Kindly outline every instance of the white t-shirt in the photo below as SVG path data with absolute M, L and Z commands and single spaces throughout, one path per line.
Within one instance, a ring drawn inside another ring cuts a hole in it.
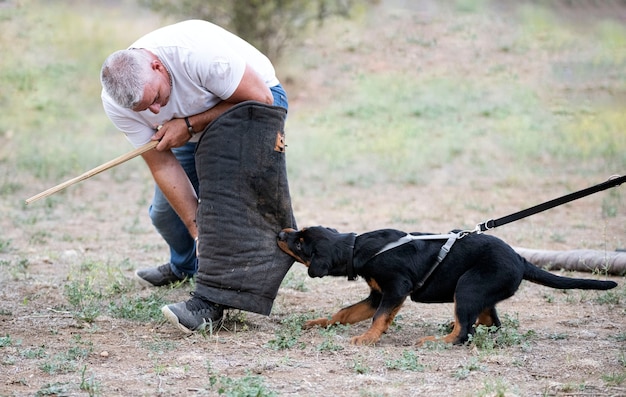
M 274 68 L 269 59 L 246 41 L 218 26 L 206 21 L 198 20 L 189 20 L 164 27 L 147 34 L 132 44 L 129 48 L 144 48 L 155 54 L 168 70 L 172 78 L 172 87 L 169 101 L 156 115 L 148 110 L 137 112 L 119 106 L 103 89 L 101 96 L 105 112 L 116 127 L 123 132 L 131 143 L 136 147 L 146 144 L 154 134 L 156 126 L 175 118 L 182 118 L 206 111 L 233 94 L 242 79 L 246 64 L 250 65 L 261 77 L 269 88 L 279 84 Z M 197 141 L 200 137 L 196 135 L 190 141 Z

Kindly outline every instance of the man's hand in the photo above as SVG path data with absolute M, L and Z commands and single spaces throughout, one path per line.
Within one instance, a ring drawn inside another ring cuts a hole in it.
M 185 122 L 183 119 L 173 119 L 158 127 L 156 132 L 151 139 L 160 141 L 156 148 L 159 151 L 163 151 L 182 146 L 188 142 L 191 137 Z

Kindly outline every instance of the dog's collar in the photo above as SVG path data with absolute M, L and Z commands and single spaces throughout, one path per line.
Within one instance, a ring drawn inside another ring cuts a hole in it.
M 354 248 L 356 239 L 356 235 L 355 233 L 351 233 L 349 244 L 349 255 L 346 267 L 347 267 L 347 276 L 349 281 L 353 281 L 356 280 L 357 276 L 355 270 L 353 261 L 354 255 Z

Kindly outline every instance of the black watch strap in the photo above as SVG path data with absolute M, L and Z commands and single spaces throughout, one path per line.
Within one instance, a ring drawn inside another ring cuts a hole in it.
M 184 120 L 187 126 L 188 131 L 190 135 L 191 136 L 195 135 L 195 132 L 192 127 L 189 121 L 189 119 L 188 117 L 184 117 Z

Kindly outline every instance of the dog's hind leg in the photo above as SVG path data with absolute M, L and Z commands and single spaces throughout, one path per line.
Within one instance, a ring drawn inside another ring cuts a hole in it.
M 500 327 L 501 323 L 496 311 L 495 307 L 489 307 L 484 309 L 479 315 L 477 320 L 475 324 L 476 326 L 480 325 L 484 325 L 488 327 L 494 326 L 496 327 Z
M 499 302 L 512 296 L 519 286 L 521 279 L 519 272 L 511 271 L 498 271 L 504 267 L 497 264 L 490 264 L 491 268 L 477 267 L 468 271 L 459 279 L 455 292 L 455 313 L 461 328 L 455 343 L 459 344 L 464 343 L 468 340 L 468 335 L 473 334 L 475 329 L 475 325 L 495 326 L 500 327 L 501 323 L 494 306 Z
M 455 318 L 452 331 L 448 334 L 442 337 L 436 336 L 429 336 L 423 337 L 418 340 L 417 345 L 420 346 L 427 342 L 434 342 L 439 341 L 452 344 L 461 344 L 468 340 L 468 333 L 472 332 L 472 326 L 478 314 L 473 317 L 467 314 L 461 306 L 461 313 L 459 313 L 459 303 L 455 301 Z
M 474 325 L 479 323 L 491 326 L 500 324 L 495 308 L 496 301 L 492 299 L 490 294 L 479 287 L 486 285 L 470 275 L 466 274 L 458 282 L 454 297 L 454 317 L 453 329 L 450 333 L 442 337 L 431 336 L 422 338 L 418 341 L 418 345 L 421 345 L 428 341 L 440 341 L 453 344 L 463 344 L 469 339 L 469 335 L 474 333 Z

